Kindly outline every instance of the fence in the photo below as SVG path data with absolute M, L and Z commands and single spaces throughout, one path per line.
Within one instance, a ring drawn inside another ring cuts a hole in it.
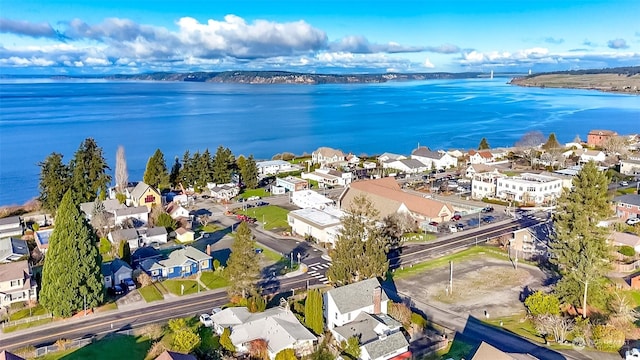
M 46 314 L 44 315 L 40 315 L 26 318 L 13 321 L 10 321 L 2 322 L 2 327 L 4 330 L 4 328 L 18 325 L 27 323 L 41 320 L 51 318 L 53 317 L 52 314 Z
M 614 268 L 616 272 L 631 272 L 639 268 L 640 266 L 640 260 L 637 260 L 633 262 L 628 264 L 616 263 L 614 263 Z
M 52 345 L 44 346 L 33 349 L 31 348 L 16 351 L 15 353 L 26 358 L 40 357 L 52 353 L 60 351 L 81 348 L 90 344 L 97 340 L 99 338 L 95 335 L 90 337 L 72 340 L 61 339 Z M 114 332 L 114 334 L 125 335 L 129 336 L 134 334 L 134 329 L 121 330 L 123 331 Z

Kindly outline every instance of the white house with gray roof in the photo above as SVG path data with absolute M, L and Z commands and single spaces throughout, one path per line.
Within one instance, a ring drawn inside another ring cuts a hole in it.
M 373 315 L 362 311 L 353 321 L 342 326 L 334 328 L 332 332 L 336 340 L 340 343 L 354 336 L 359 339 L 361 352 L 360 359 L 365 360 L 382 360 L 391 359 L 404 354 L 407 354 L 409 350 L 409 343 L 403 333 L 401 332 L 402 324 L 388 315 L 384 314 Z
M 226 327 L 231 331 L 230 338 L 239 353 L 245 353 L 249 351 L 249 345 L 252 340 L 262 339 L 266 341 L 269 358 L 274 360 L 277 353 L 286 349 L 293 349 L 298 357 L 313 353 L 313 346 L 317 338 L 299 322 L 295 316 L 288 308 L 274 307 L 258 313 L 250 313 L 246 307 L 234 307 L 225 309 L 211 316 L 214 323 L 214 329 L 220 335 Z
M 114 246 L 118 246 L 121 241 L 126 241 L 129 245 L 130 249 L 133 250 L 137 249 L 140 245 L 140 237 L 137 230 L 132 228 L 128 229 L 123 229 L 111 231 L 107 236 L 109 240 Z
M 14 216 L 12 217 L 0 218 L 0 238 L 15 236 L 23 236 L 23 228 L 21 218 L 18 216 Z
M 394 169 L 405 173 L 409 173 L 413 174 L 418 173 L 425 172 L 430 169 L 425 164 L 420 161 L 416 159 L 399 159 L 401 160 L 396 160 L 383 163 L 383 168 Z
M 387 306 L 389 298 L 381 286 L 377 278 L 372 278 L 366 280 L 336 288 L 328 291 L 323 295 L 324 313 L 327 328 L 331 330 L 336 327 L 341 326 L 354 320 L 362 311 L 371 314 L 387 314 Z
M 128 219 L 131 219 L 138 223 L 138 224 L 143 225 L 148 223 L 148 216 L 150 212 L 149 207 L 142 205 L 144 206 L 127 207 L 119 209 L 114 210 L 114 222 L 116 226 L 121 225 Z
M 422 146 L 412 151 L 411 158 L 419 161 L 429 168 L 441 169 L 445 169 L 457 166 L 457 158 L 454 157 L 443 151 L 431 151 L 428 147 Z
M 265 161 L 256 162 L 256 167 L 259 175 L 263 176 L 274 175 L 283 172 L 287 172 L 294 171 L 300 168 L 297 166 L 292 166 L 292 164 L 286 161 L 282 160 L 271 160 Z

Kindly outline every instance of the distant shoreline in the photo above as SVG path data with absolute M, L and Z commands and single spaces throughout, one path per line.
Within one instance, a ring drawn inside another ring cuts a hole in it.
M 600 74 L 543 74 L 531 76 L 513 78 L 508 84 L 525 87 L 554 88 L 589 90 L 621 94 L 640 95 L 640 74 L 629 75 L 610 73 L 602 73 Z

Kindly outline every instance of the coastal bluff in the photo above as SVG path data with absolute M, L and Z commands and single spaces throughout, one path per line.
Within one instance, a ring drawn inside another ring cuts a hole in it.
M 608 92 L 635 94 L 640 95 L 640 67 L 633 67 L 629 68 L 621 68 L 585 71 L 575 71 L 551 73 L 546 73 L 521 77 L 517 77 L 511 80 L 510 84 L 519 86 L 547 88 L 561 88 L 593 90 Z

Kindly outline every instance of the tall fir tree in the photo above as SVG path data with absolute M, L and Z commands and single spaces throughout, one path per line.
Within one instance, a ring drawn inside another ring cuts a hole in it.
M 93 201 L 98 196 L 104 197 L 107 190 L 107 186 L 111 181 L 111 176 L 105 172 L 110 169 L 104 157 L 102 148 L 98 146 L 93 138 L 87 138 L 81 144 L 70 164 L 70 168 L 72 176 L 70 185 L 73 190 L 73 195 L 75 203 L 79 203 Z
M 543 149 L 548 150 L 554 149 L 558 149 L 562 147 L 558 141 L 557 140 L 555 133 L 550 133 L 550 134 L 547 140 L 542 146 Z
M 249 189 L 254 189 L 258 187 L 258 172 L 256 162 L 253 156 L 254 155 L 250 155 L 244 163 L 243 167 L 239 167 L 243 181 L 244 185 Z
M 40 178 L 39 185 L 40 193 L 38 198 L 44 209 L 54 213 L 68 188 L 70 180 L 70 170 L 68 166 L 63 163 L 63 155 L 55 152 L 49 155 L 44 161 L 39 163 L 40 169 Z
M 236 168 L 237 168 L 241 178 L 240 177 L 240 182 L 243 183 L 244 183 L 244 175 L 242 172 L 242 171 L 245 167 L 246 166 L 247 158 L 242 155 L 241 155 L 236 158 Z
M 340 286 L 375 277 L 381 277 L 386 274 L 389 264 L 386 254 L 386 242 L 381 231 L 376 225 L 376 220 L 378 213 L 369 199 L 365 196 L 354 197 L 353 203 L 348 211 L 348 215 L 342 218 L 342 228 L 340 232 L 332 256 L 332 264 L 327 272 L 327 276 L 334 285 Z
M 574 305 L 581 305 L 584 318 L 587 314 L 587 305 L 589 300 L 598 295 L 601 282 L 608 269 L 610 249 L 606 241 L 608 234 L 608 228 L 598 226 L 599 222 L 607 218 L 611 213 L 607 192 L 609 181 L 605 173 L 598 171 L 597 167 L 594 162 L 588 162 L 573 180 L 573 190 L 564 192 L 558 201 L 558 205 L 553 217 L 555 234 L 550 244 L 552 253 L 551 261 L 557 265 L 562 276 L 556 287 L 556 291 L 561 300 Z
M 305 323 L 314 333 L 319 335 L 322 334 L 324 328 L 323 321 L 323 304 L 322 295 L 319 289 L 313 289 L 308 292 L 307 297 L 305 301 L 305 308 L 304 312 L 305 316 Z
M 174 188 L 178 188 L 180 181 L 180 176 L 182 165 L 179 159 L 176 155 L 173 165 L 172 165 L 169 177 L 169 181 L 170 185 Z
M 230 149 L 219 146 L 217 149 L 213 159 L 213 170 L 214 182 L 220 184 L 229 183 L 231 179 L 232 164 L 235 164 L 235 158 L 232 153 Z
M 485 150 L 490 149 L 490 146 L 486 138 L 483 137 L 480 142 L 478 148 L 478 150 Z
M 182 167 L 180 171 L 179 179 L 178 183 L 186 187 L 193 185 L 195 179 L 194 172 L 195 168 L 193 164 L 192 156 L 187 149 L 183 155 L 182 162 Z
M 164 156 L 161 150 L 157 149 L 154 153 L 149 159 L 144 173 L 143 180 L 145 183 L 153 187 L 161 190 L 165 189 L 169 187 L 169 176 Z
M 241 222 L 237 227 L 235 237 L 231 246 L 231 253 L 229 257 L 225 271 L 226 276 L 230 284 L 227 289 L 230 298 L 238 296 L 245 298 L 255 293 L 257 283 L 259 279 L 260 269 L 258 262 L 258 256 L 255 251 L 255 243 L 252 232 L 246 222 Z
M 101 272 L 101 258 L 97 245 L 97 237 L 83 215 L 73 201 L 70 189 L 63 197 L 55 219 L 56 223 L 49 240 L 49 246 L 42 274 L 42 289 L 40 293 L 40 302 L 56 317 L 67 317 L 84 308 L 85 304 L 87 309 L 100 305 L 103 301 L 103 284 Z

